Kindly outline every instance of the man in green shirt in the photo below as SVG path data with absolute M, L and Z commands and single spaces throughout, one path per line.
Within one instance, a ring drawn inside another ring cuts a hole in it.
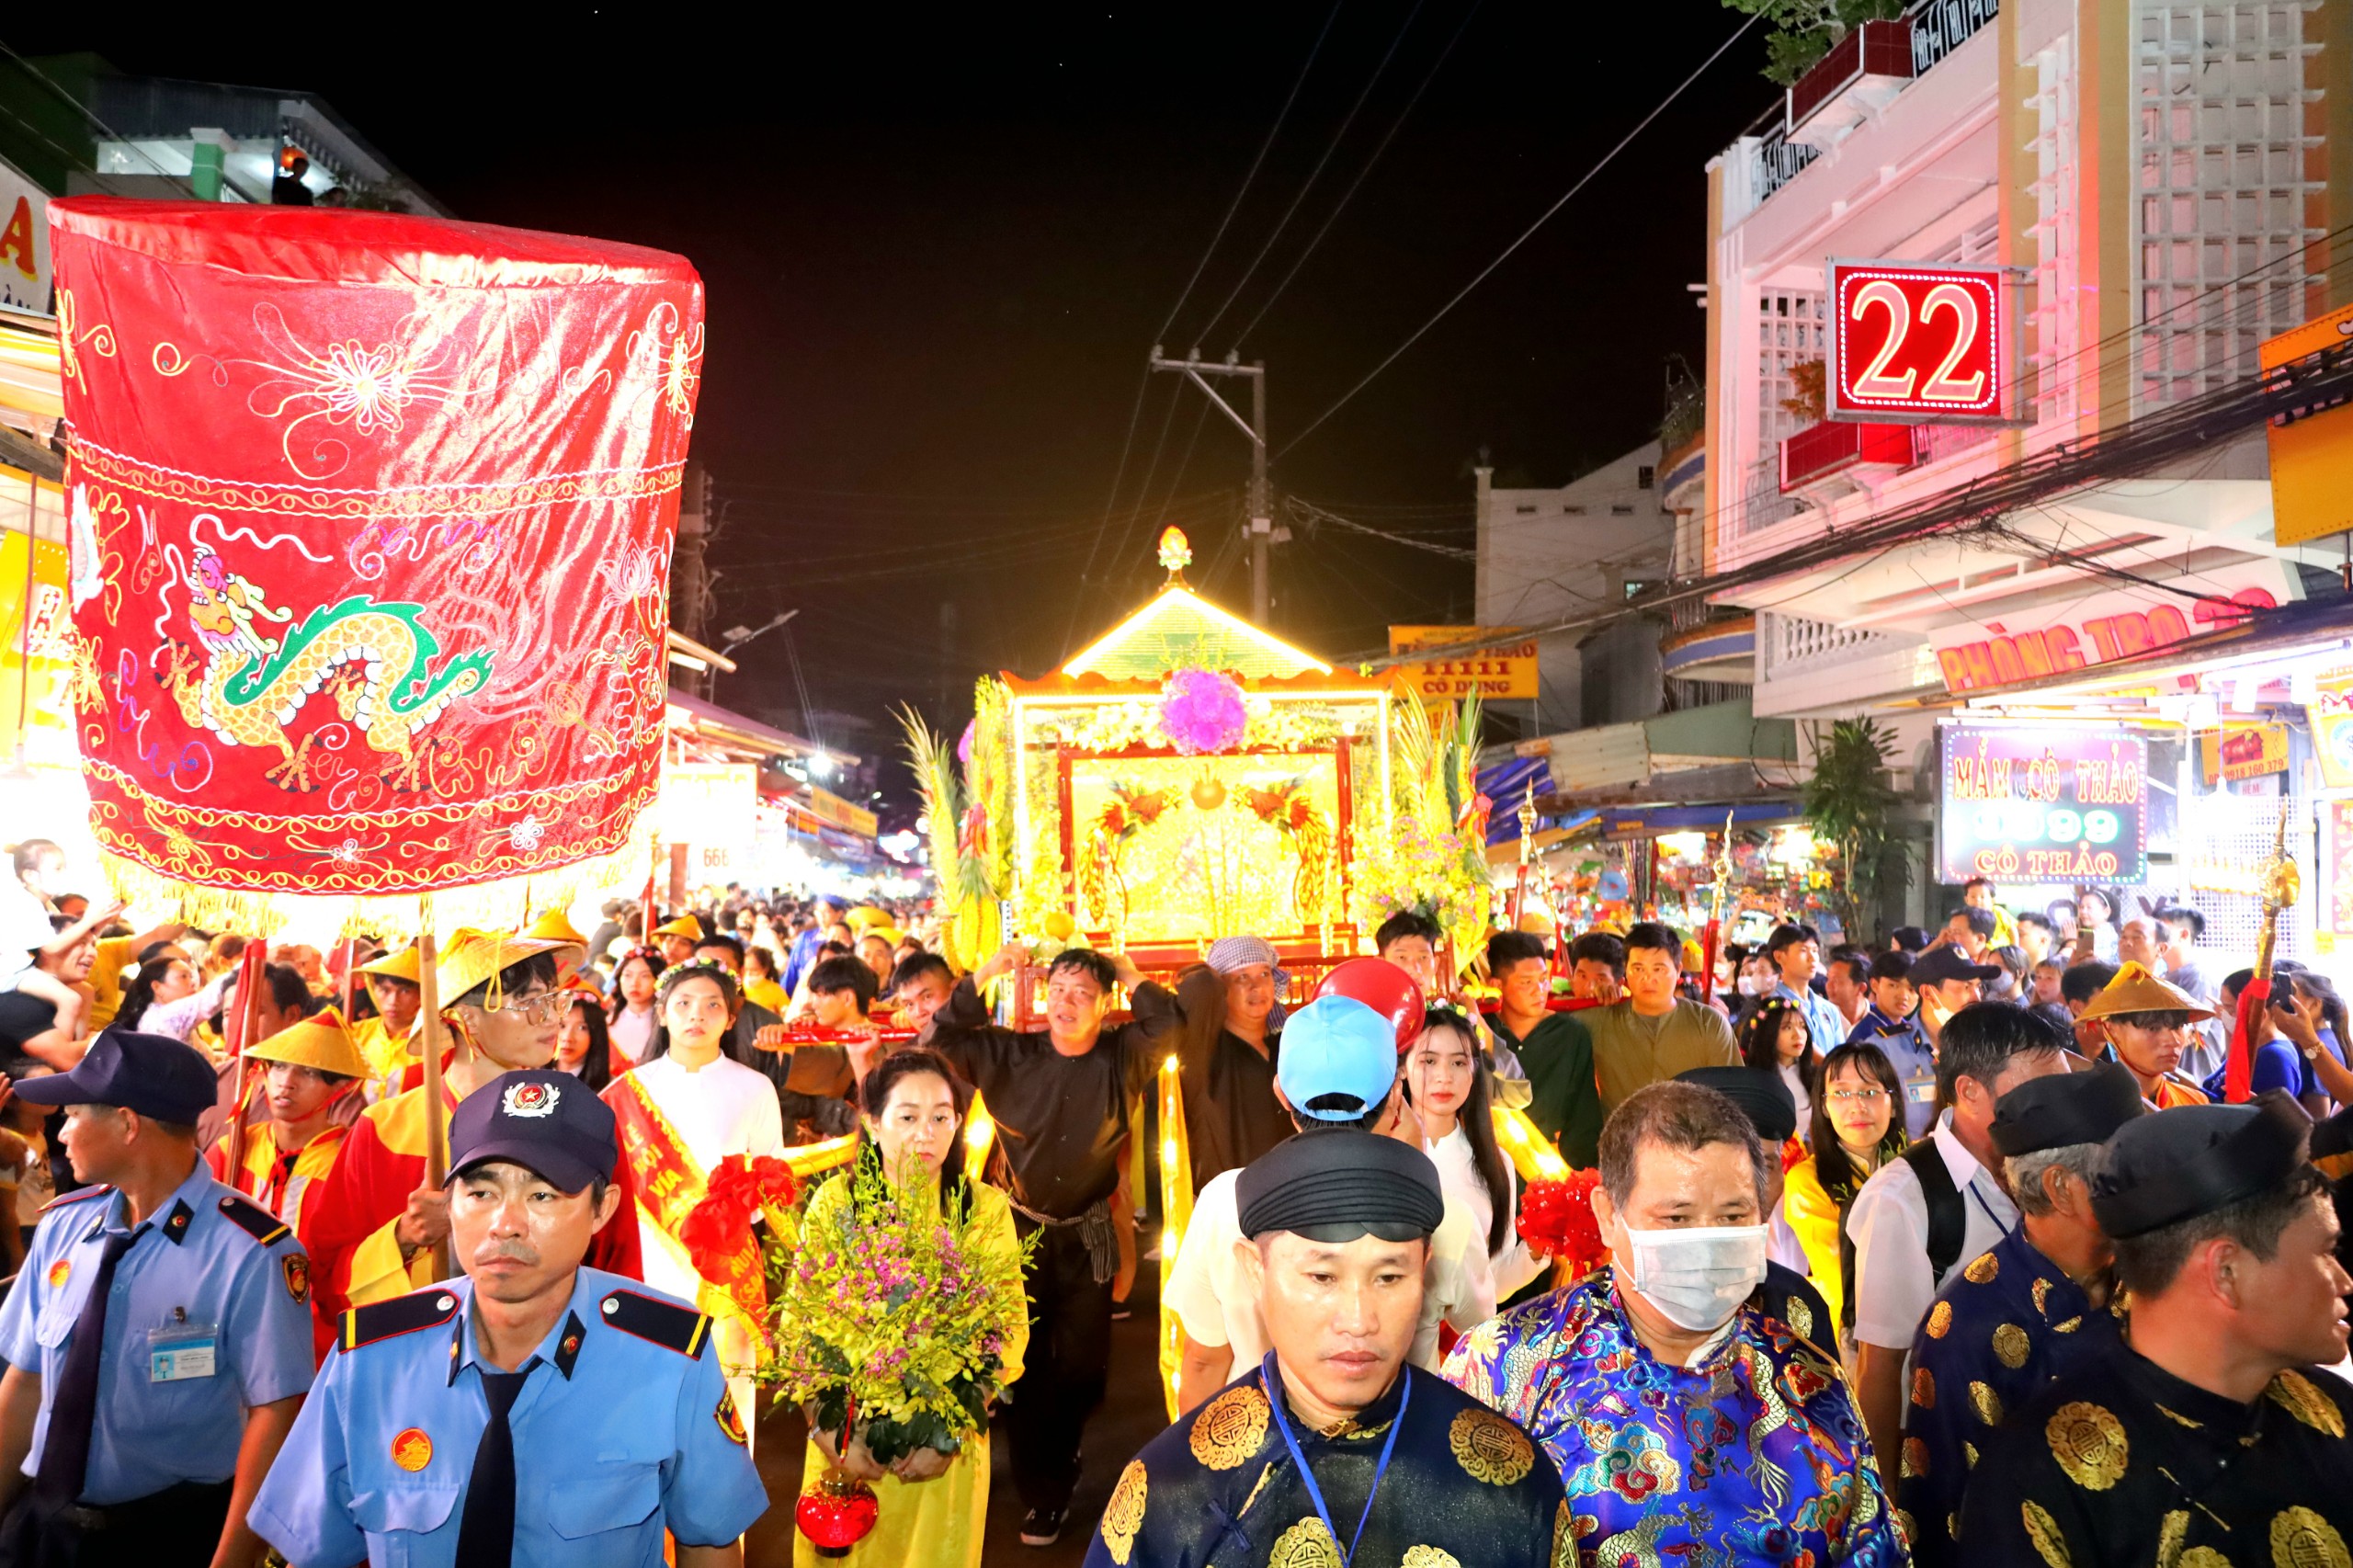
M 1552 1140 L 1573 1168 L 1595 1168 L 1604 1109 L 1597 1086 L 1593 1043 L 1578 1014 L 1549 1011 L 1550 974 L 1542 939 L 1529 934 L 1506 931 L 1490 938 L 1486 951 L 1490 972 L 1499 993 L 1500 1009 L 1485 1019 L 1495 1035 L 1515 1052 L 1532 1089 L 1527 1115 L 1543 1135 Z
M 1702 1003 L 1677 997 L 1681 943 L 1674 932 L 1660 923 L 1636 923 L 1625 936 L 1628 955 L 1624 997 L 1613 1004 L 1579 1014 L 1589 1040 L 1604 1114 L 1647 1085 L 1671 1079 L 1694 1068 L 1738 1064 L 1741 1060 L 1732 1029 L 1720 1013 Z

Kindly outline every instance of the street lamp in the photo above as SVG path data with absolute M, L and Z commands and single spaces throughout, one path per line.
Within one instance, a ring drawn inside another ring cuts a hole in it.
M 722 646 L 722 653 L 732 653 L 734 649 L 786 624 L 800 612 L 797 608 L 780 613 L 756 629 L 749 629 L 740 624 L 725 629 L 722 634 L 725 640 Z

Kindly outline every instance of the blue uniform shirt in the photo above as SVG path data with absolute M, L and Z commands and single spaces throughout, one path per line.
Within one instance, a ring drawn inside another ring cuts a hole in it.
M 1904 1085 L 1904 1119 L 1910 1139 L 1915 1143 L 1929 1135 L 1937 1121 L 1935 1051 L 1921 1023 L 1917 1007 L 1901 1020 L 1891 1018 L 1874 1003 L 1847 1036 L 1847 1043 L 1867 1042 L 1877 1045 L 1889 1058 Z
M 200 1159 L 186 1181 L 150 1216 L 117 1265 L 109 1293 L 83 1503 L 102 1507 L 144 1497 L 183 1482 L 217 1483 L 233 1478 L 247 1410 L 304 1392 L 313 1371 L 308 1261 L 290 1230 L 213 1177 Z M 44 1213 L 17 1282 L 0 1311 L 0 1358 L 41 1376 L 41 1399 L 23 1473 L 37 1474 L 60 1376 L 108 1234 L 130 1233 L 123 1198 L 110 1187 L 69 1194 Z
M 719 1545 L 738 1538 L 767 1506 L 704 1318 L 681 1303 L 619 1276 L 582 1267 L 567 1312 L 538 1350 L 509 1415 L 516 1467 L 514 1568 L 595 1562 L 600 1568 L 660 1568 L 665 1526 L 685 1545 Z M 336 1568 L 359 1562 L 427 1568 L 454 1563 L 474 1453 L 489 1416 L 463 1278 L 346 1314 L 343 1333 L 248 1516 L 252 1528 L 301 1568 Z

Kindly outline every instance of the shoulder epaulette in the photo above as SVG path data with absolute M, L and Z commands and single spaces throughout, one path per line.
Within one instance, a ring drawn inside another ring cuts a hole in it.
M 358 1347 L 449 1323 L 459 1309 L 456 1295 L 446 1289 L 427 1289 L 351 1309 L 341 1314 L 336 1340 L 340 1349 L 347 1353 Z
M 55 1197 L 43 1205 L 40 1212 L 45 1214 L 55 1209 L 112 1193 L 115 1189 L 109 1185 L 86 1186 Z
M 290 1233 L 290 1227 L 277 1217 L 242 1194 L 231 1193 L 222 1197 L 218 1203 L 219 1212 L 263 1245 L 271 1244 Z
M 710 1318 L 688 1306 L 630 1290 L 618 1290 L 606 1294 L 598 1308 L 605 1324 L 690 1358 L 699 1358 L 708 1339 Z

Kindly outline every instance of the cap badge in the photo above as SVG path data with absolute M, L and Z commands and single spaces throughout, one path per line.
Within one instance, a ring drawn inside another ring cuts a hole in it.
M 551 1115 L 557 1105 L 560 1092 L 555 1085 L 533 1082 L 510 1085 L 504 1091 L 501 1103 L 504 1113 L 511 1117 L 538 1119 Z
M 430 1437 L 420 1428 L 412 1426 L 398 1433 L 392 1441 L 391 1454 L 394 1463 L 402 1470 L 413 1473 L 424 1470 L 432 1460 L 433 1447 Z

